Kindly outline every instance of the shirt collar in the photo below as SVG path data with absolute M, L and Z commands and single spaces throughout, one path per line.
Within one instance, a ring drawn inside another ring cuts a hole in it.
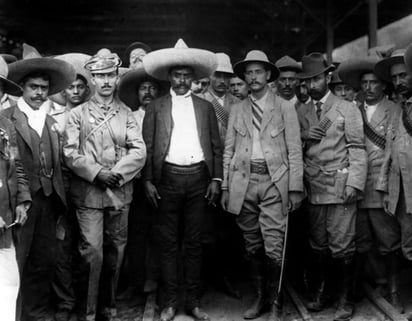
M 183 95 L 177 95 L 173 89 L 171 87 L 170 89 L 170 93 L 172 97 L 172 99 L 180 99 L 187 98 L 191 96 L 191 90 L 190 90 L 186 93 Z
M 313 100 L 313 101 L 316 106 L 316 103 L 321 102 L 323 107 L 323 105 L 324 105 L 331 92 L 329 89 L 326 94 L 319 100 L 317 101 L 318 100 Z
M 20 110 L 26 114 L 27 116 L 37 114 L 47 114 L 48 111 L 50 107 L 49 105 L 49 101 L 47 100 L 42 104 L 38 110 L 36 110 L 32 108 L 27 104 L 23 98 L 24 97 L 20 97 L 17 102 L 17 104 Z
M 265 93 L 260 99 L 256 99 L 252 94 L 249 94 L 250 99 L 254 102 L 258 104 L 264 102 L 265 102 L 269 92 L 269 91 L 268 87 Z

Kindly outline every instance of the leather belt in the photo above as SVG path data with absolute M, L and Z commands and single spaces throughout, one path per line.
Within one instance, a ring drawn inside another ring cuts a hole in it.
M 250 165 L 250 169 L 251 173 L 260 174 L 269 174 L 269 171 L 267 165 L 265 161 L 251 161 Z
M 205 164 L 203 161 L 201 162 L 189 165 L 178 165 L 166 162 L 164 163 L 163 170 L 164 170 L 170 173 L 177 174 L 189 175 L 198 173 L 204 170 L 205 166 Z

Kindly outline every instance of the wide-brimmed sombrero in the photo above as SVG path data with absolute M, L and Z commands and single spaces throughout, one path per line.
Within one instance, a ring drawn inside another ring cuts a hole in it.
M 162 82 L 148 75 L 144 68 L 141 66 L 136 69 L 132 69 L 123 74 L 120 78 L 118 89 L 118 94 L 120 99 L 128 106 L 133 109 L 137 108 L 140 105 L 138 97 L 138 89 L 141 83 L 145 81 L 151 81 L 155 83 L 158 87 L 160 92 L 165 88 L 165 82 Z
M 10 54 L 6 54 L 2 53 L 3 54 L 0 54 L 3 59 L 4 59 L 7 64 L 9 64 L 17 61 L 18 60 L 16 56 Z
M 52 95 L 64 89 L 76 79 L 76 72 L 72 65 L 62 60 L 51 58 L 41 56 L 35 48 L 23 43 L 23 59 L 10 64 L 9 65 L 9 74 L 8 78 L 14 82 L 19 84 L 24 77 L 33 72 L 43 72 L 50 77 L 49 91 L 48 94 Z
M 252 63 L 263 63 L 271 72 L 271 76 L 268 82 L 271 82 L 277 79 L 279 75 L 279 70 L 276 66 L 276 65 L 269 61 L 268 57 L 267 56 L 263 51 L 257 50 L 253 50 L 249 52 L 248 52 L 244 60 L 237 62 L 234 66 L 234 70 L 235 72 L 239 77 L 240 78 L 244 80 L 245 78 L 244 74 L 247 64 Z
M 78 74 L 86 80 L 89 87 L 89 92 L 87 98 L 86 96 L 86 101 L 93 95 L 94 91 L 94 86 L 91 85 L 90 78 L 90 74 L 84 67 L 85 62 L 89 60 L 91 56 L 86 54 L 80 53 L 66 53 L 68 54 L 59 55 L 54 57 L 55 59 L 59 59 L 64 61 L 72 65 L 75 70 L 76 74 L 76 79 Z M 57 103 L 63 105 L 67 104 L 66 103 L 66 99 L 61 95 L 61 92 L 60 92 L 56 94 L 49 97 L 52 101 L 58 102 Z
M 404 64 L 404 58 L 406 49 L 398 49 L 394 51 L 393 51 L 390 57 L 388 57 L 379 61 L 375 66 L 375 73 L 379 78 L 383 79 L 388 82 L 391 82 L 391 77 L 390 70 L 393 65 L 398 64 Z
M 406 49 L 404 58 L 404 62 L 406 65 L 407 69 L 410 74 L 412 74 L 412 44 L 410 44 Z
M 2 82 L 3 86 L 3 91 L 8 94 L 15 96 L 21 96 L 22 92 L 22 88 L 11 80 L 7 79 L 8 75 L 8 66 L 4 58 L 0 57 L 0 81 Z
M 366 73 L 370 72 L 374 73 L 374 69 L 376 64 L 379 60 L 379 59 L 376 55 L 369 56 L 360 58 L 354 58 L 346 60 L 341 63 L 339 67 L 339 76 L 342 80 L 345 83 L 357 90 L 359 90 L 361 85 L 361 76 Z
M 212 52 L 207 50 L 194 48 L 189 48 L 183 40 L 179 39 L 173 48 L 162 49 L 151 52 L 143 57 L 143 65 L 147 73 L 154 78 L 161 80 L 168 80 L 168 74 L 171 67 L 178 66 L 184 66 L 191 67 L 194 71 L 196 79 L 208 77 L 216 70 L 217 64 L 217 60 L 216 55 Z
M 328 64 L 323 54 L 315 52 L 302 57 L 302 72 L 297 75 L 298 78 L 303 79 L 307 79 L 315 77 L 323 73 L 334 71 L 336 67 L 332 64 Z

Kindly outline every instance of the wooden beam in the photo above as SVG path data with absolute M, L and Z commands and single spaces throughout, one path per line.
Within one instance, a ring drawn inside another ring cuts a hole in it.
M 378 18 L 378 1 L 376 0 L 368 0 L 369 26 L 368 44 L 368 48 L 376 47 L 377 45 L 377 38 Z
M 332 63 L 332 54 L 334 46 L 334 29 L 332 24 L 333 6 L 332 1 L 334 0 L 327 0 L 327 9 L 326 16 L 327 14 L 326 32 L 327 36 L 326 49 L 327 60 L 329 64 Z

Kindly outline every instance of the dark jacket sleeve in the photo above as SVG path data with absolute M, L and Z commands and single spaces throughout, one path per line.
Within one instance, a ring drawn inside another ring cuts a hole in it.
M 142 132 L 143 136 L 143 140 L 146 145 L 146 161 L 145 165 L 142 170 L 142 180 L 153 180 L 153 163 L 154 143 L 156 128 L 155 115 L 155 111 L 156 105 L 152 101 L 146 109 L 145 116 L 143 122 L 143 128 Z
M 221 139 L 219 133 L 218 125 L 216 115 L 212 105 L 208 102 L 208 110 L 210 134 L 210 138 L 212 147 L 213 159 L 213 173 L 211 173 L 211 178 L 223 179 L 223 156 Z

